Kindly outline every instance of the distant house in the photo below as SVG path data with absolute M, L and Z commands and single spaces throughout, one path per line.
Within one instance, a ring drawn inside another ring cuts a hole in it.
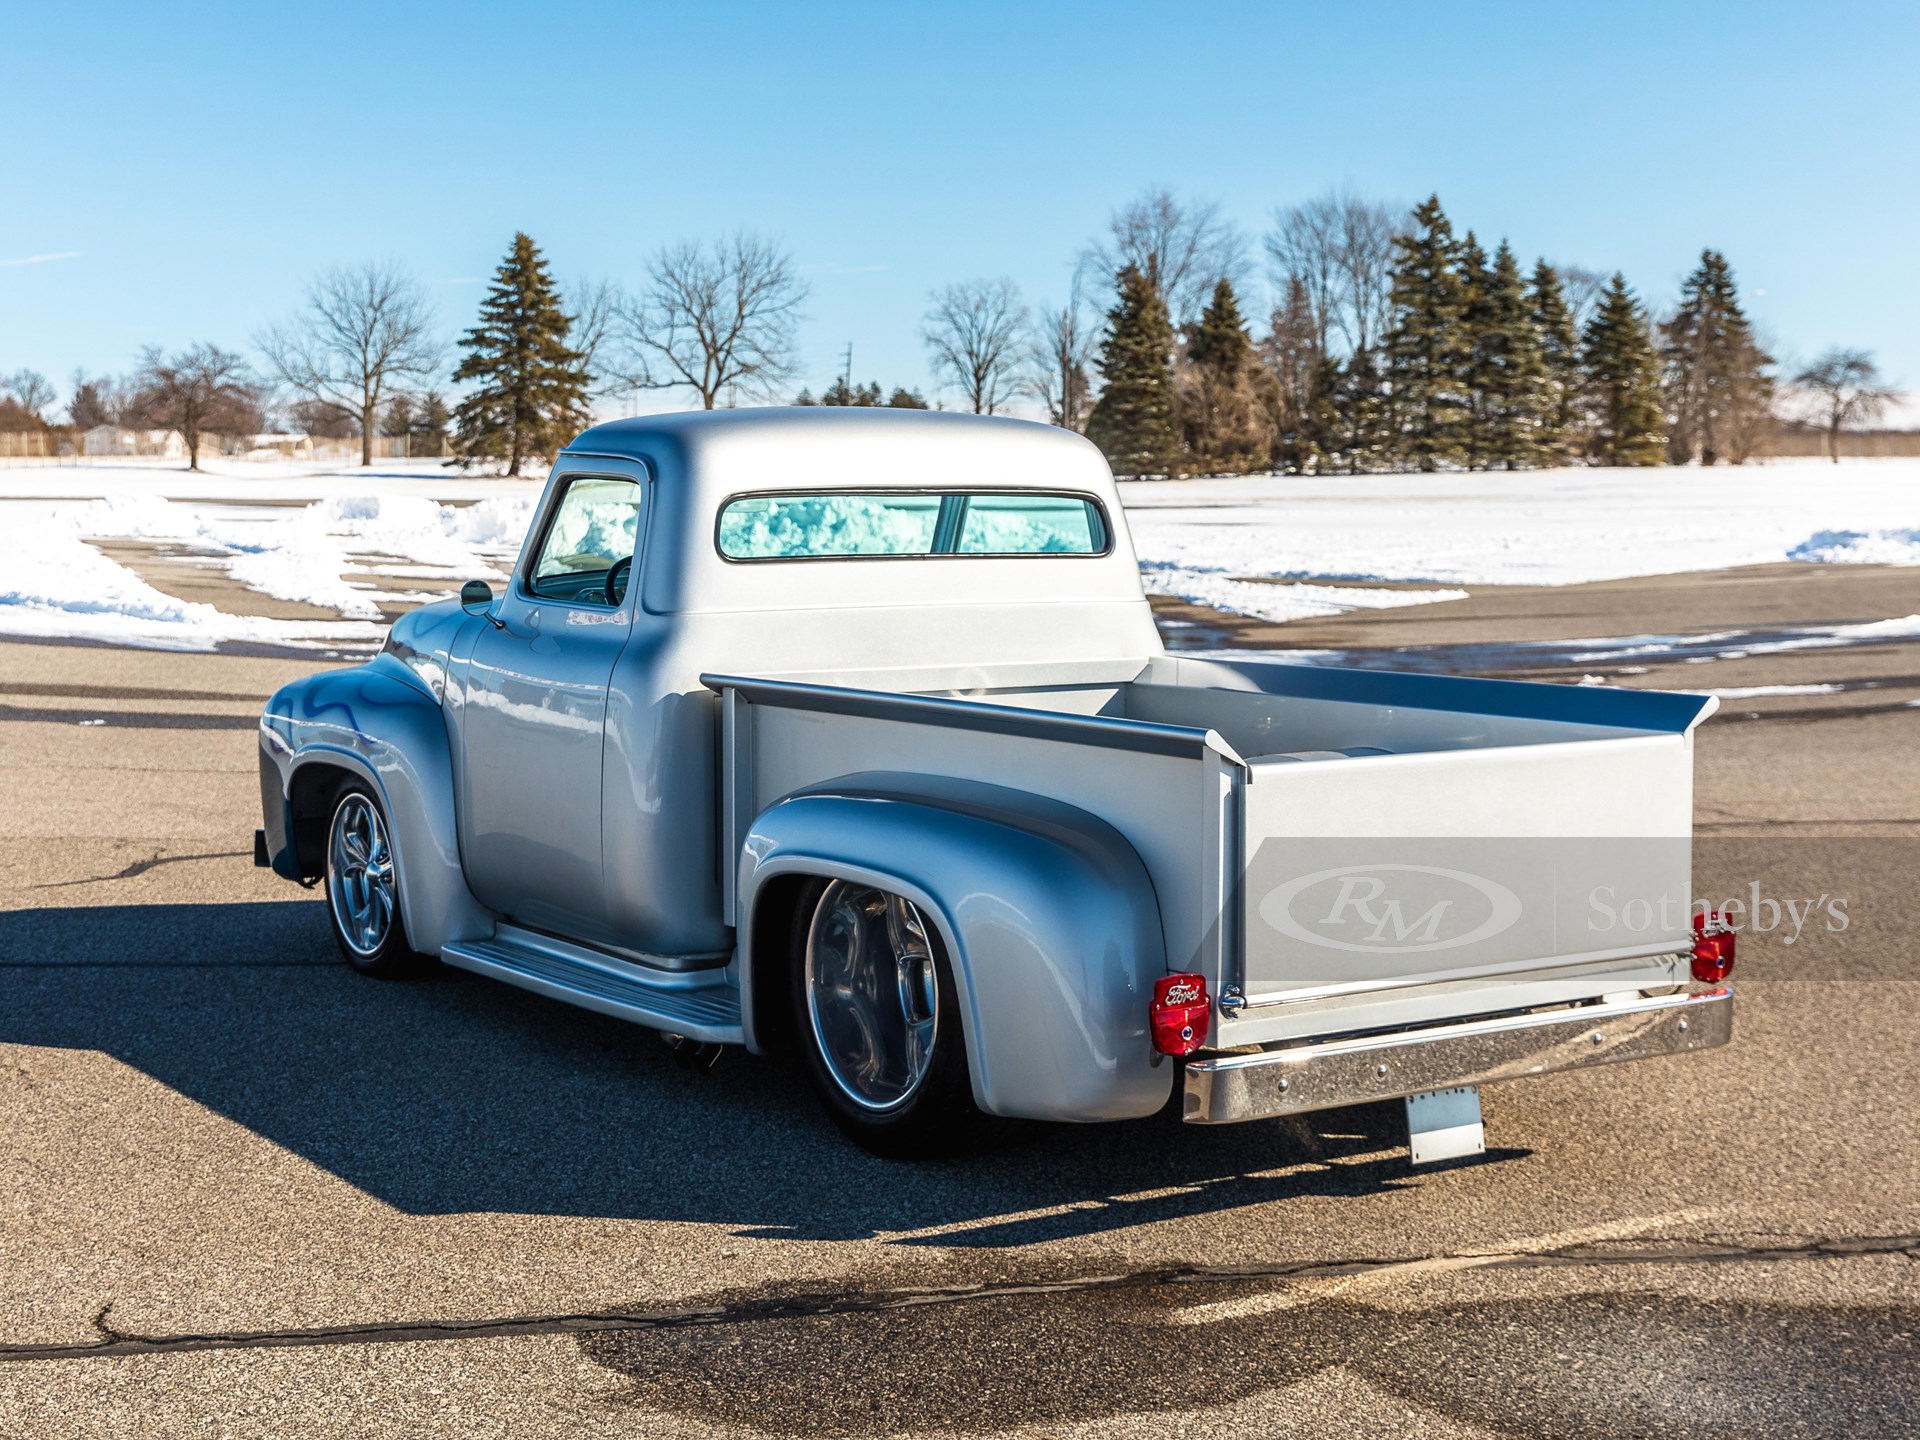
M 167 458 L 183 458 L 187 452 L 184 443 L 177 433 L 164 430 L 137 430 L 103 423 L 84 431 L 81 436 L 82 453 L 88 456 L 137 456 Z
M 88 429 L 82 433 L 82 454 L 89 456 L 115 456 L 136 454 L 137 433 L 131 430 L 107 424 L 101 424 Z
M 175 432 L 164 430 L 140 430 L 102 423 L 80 434 L 81 453 L 87 456 L 115 457 L 124 456 L 176 459 L 186 457 L 185 441 Z
M 248 458 L 312 459 L 314 454 L 314 444 L 312 438 L 306 434 L 290 432 L 270 432 L 249 436 Z

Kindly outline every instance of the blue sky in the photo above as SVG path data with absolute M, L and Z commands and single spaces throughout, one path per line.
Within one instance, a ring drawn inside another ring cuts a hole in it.
M 1832 343 L 1872 347 L 1895 380 L 1920 388 L 1920 298 L 1910 264 L 1920 224 L 1920 5 L 1907 4 L 1295 5 L 650 6 L 646 5 L 49 5 L 11 7 L 0 122 L 10 141 L 0 186 L 0 373 L 27 364 L 65 384 L 72 369 L 125 370 L 141 345 L 205 339 L 235 347 L 295 306 L 305 277 L 329 263 L 390 255 L 428 280 L 447 331 L 463 326 L 515 228 L 533 233 L 560 274 L 633 281 L 661 243 L 749 224 L 783 236 L 814 287 L 803 336 L 809 381 L 830 378 L 851 340 L 856 378 L 928 386 L 919 322 L 930 287 L 960 278 L 1010 274 L 1033 302 L 1064 295 L 1073 258 L 1114 207 L 1150 184 L 1216 201 L 1257 240 L 1275 207 L 1339 185 L 1408 203 L 1436 190 L 1457 224 L 1521 252 L 1623 272 L 1645 297 L 1664 303 L 1704 244 L 1728 253 L 1758 320 L 1784 353 L 1803 358 Z

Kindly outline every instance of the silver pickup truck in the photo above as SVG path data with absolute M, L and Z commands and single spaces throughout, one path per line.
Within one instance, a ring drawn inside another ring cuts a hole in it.
M 378 658 L 285 686 L 261 717 L 261 862 L 292 881 L 322 878 L 339 949 L 361 971 L 390 975 L 432 958 L 661 1031 L 692 1051 L 795 1049 L 834 1119 L 857 1141 L 886 1154 L 927 1153 L 997 1116 L 1080 1123 L 1153 1115 L 1177 1092 L 1188 1122 L 1240 1121 L 1405 1097 L 1415 1161 L 1475 1152 L 1483 1142 L 1477 1086 L 1551 1070 L 1714 1047 L 1730 1037 L 1732 938 L 1690 900 L 1692 731 L 1715 706 L 1706 696 L 1427 676 L 1166 653 L 1150 613 L 1110 472 L 1093 445 L 1052 426 L 940 414 L 829 408 L 650 417 L 595 426 L 560 454 L 505 593 L 481 583 L 397 621 Z

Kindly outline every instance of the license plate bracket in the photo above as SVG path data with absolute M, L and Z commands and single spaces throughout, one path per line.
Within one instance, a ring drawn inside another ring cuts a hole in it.
M 1486 1146 L 1478 1087 L 1466 1086 L 1426 1092 L 1405 1097 L 1411 1164 L 1421 1165 L 1482 1154 Z

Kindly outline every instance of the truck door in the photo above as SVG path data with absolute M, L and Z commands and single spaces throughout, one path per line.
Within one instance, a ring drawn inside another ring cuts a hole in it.
M 471 890 L 485 906 L 524 925 L 582 939 L 604 938 L 608 925 L 602 850 L 602 759 L 610 674 L 630 632 L 644 489 L 642 475 L 602 473 L 613 467 L 597 463 L 593 470 L 561 475 L 506 594 L 480 628 L 448 691 L 459 698 L 454 735 L 461 858 Z

